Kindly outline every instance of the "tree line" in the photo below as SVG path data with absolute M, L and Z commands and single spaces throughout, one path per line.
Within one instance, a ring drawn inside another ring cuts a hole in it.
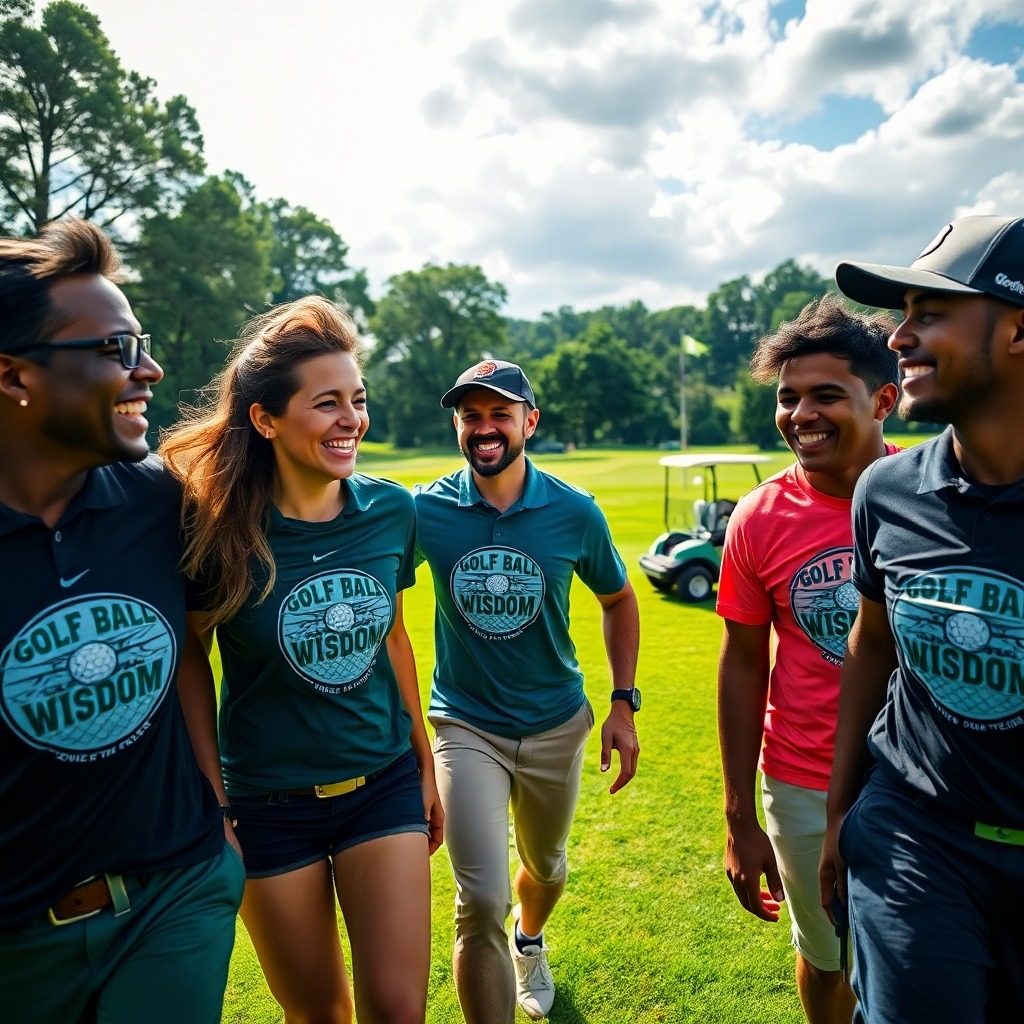
M 508 292 L 474 265 L 429 265 L 392 276 L 378 301 L 370 297 L 366 272 L 349 264 L 349 248 L 330 222 L 282 197 L 262 199 L 240 172 L 208 173 L 197 114 L 183 95 L 160 102 L 154 80 L 123 67 L 92 11 L 70 0 L 55 0 L 37 12 L 34 0 L 0 0 L 0 225 L 5 233 L 34 233 L 50 220 L 70 214 L 94 221 L 114 236 L 129 272 L 124 289 L 153 342 L 166 375 L 150 406 L 150 422 L 165 427 L 221 368 L 244 319 L 272 305 L 315 292 L 347 305 L 368 337 L 366 376 L 372 416 L 371 438 L 408 446 L 451 443 L 449 420 L 437 399 L 465 367 L 484 356 L 519 361 L 533 382 L 543 411 L 539 436 L 582 445 L 667 443 L 679 437 L 681 338 L 686 334 L 703 342 L 703 354 L 686 356 L 686 401 L 689 442 L 712 445 L 740 439 L 766 447 L 777 442 L 772 391 L 752 385 L 745 365 L 759 337 L 834 285 L 811 268 L 787 259 L 756 284 L 747 275 L 722 283 L 704 305 L 650 311 L 640 302 L 579 313 L 566 305 L 531 322 L 502 315 Z

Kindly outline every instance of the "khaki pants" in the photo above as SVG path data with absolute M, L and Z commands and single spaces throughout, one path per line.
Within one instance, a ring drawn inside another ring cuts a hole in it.
M 515 1005 L 514 981 L 505 926 L 512 904 L 509 855 L 509 811 L 511 806 L 517 852 L 525 870 L 537 883 L 549 885 L 563 881 L 567 872 L 566 845 L 579 793 L 584 749 L 594 722 L 593 709 L 587 701 L 570 720 L 550 731 L 518 739 L 503 738 L 454 719 L 430 716 L 436 732 L 434 750 L 437 781 L 445 814 L 445 838 L 456 881 L 456 934 L 454 955 L 456 982 L 463 1011 L 469 1024 L 513 1021 Z

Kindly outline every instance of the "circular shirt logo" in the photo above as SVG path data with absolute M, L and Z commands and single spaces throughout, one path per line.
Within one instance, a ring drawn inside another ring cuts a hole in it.
M 545 591 L 545 582 L 539 566 L 527 555 L 514 549 L 503 547 L 483 547 L 464 555 L 456 564 L 451 575 L 451 593 L 456 606 L 474 632 L 489 639 L 507 639 L 517 636 L 539 616 Z
M 841 664 L 849 632 L 855 619 L 859 603 L 859 595 L 851 579 L 853 553 L 851 548 L 841 547 L 815 556 L 803 565 L 793 576 L 790 587 L 790 604 L 796 622 L 826 660 L 837 665 Z
M 281 603 L 279 614 L 278 637 L 280 647 L 286 659 L 300 676 L 311 682 L 317 690 L 338 693 L 353 689 L 368 678 L 379 651 L 390 629 L 392 620 L 392 602 L 386 590 L 374 577 L 355 570 L 344 569 L 326 572 L 309 578 L 296 586 Z
M 927 572 L 906 580 L 892 606 L 892 625 L 906 667 L 922 681 L 939 704 L 966 719 L 995 722 L 1024 710 L 1024 588 L 1019 581 L 1000 573 L 968 567 L 955 567 L 939 572 Z
M 173 632 L 160 612 L 148 603 L 124 595 L 104 594 L 74 598 L 46 609 L 22 628 L 0 655 L 0 710 L 10 727 L 30 745 L 59 752 L 63 759 L 125 748 L 135 740 L 167 694 L 176 661 L 176 644 Z

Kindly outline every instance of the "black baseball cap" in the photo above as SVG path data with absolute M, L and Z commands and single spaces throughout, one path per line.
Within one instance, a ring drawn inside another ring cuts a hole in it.
M 485 388 L 516 402 L 525 402 L 532 408 L 536 408 L 535 396 L 529 381 L 520 367 L 514 363 L 498 360 L 484 360 L 469 368 L 460 375 L 452 388 L 442 396 L 440 404 L 445 408 L 454 408 L 465 393 L 476 388 Z
M 915 288 L 967 295 L 988 295 L 1024 307 L 1024 217 L 968 216 L 947 224 L 908 268 L 856 262 L 840 262 L 835 273 L 837 285 L 844 294 L 858 303 L 885 309 L 902 309 L 906 290 Z

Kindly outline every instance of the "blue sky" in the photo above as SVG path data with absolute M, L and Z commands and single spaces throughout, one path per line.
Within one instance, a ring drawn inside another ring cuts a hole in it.
M 163 96 L 183 93 L 198 110 L 210 170 L 239 169 L 263 198 L 282 196 L 331 220 L 379 293 L 389 275 L 434 262 L 475 263 L 509 290 L 509 314 L 531 317 L 566 304 L 582 310 L 640 299 L 653 309 L 703 300 L 710 289 L 739 274 L 757 278 L 791 256 L 829 273 L 841 257 L 896 262 L 911 260 L 947 219 L 968 213 L 1024 213 L 1024 4 L 1015 0 L 721 0 L 348 0 L 184 0 L 160 5 L 128 0 L 87 0 L 125 64 L 155 78 Z

